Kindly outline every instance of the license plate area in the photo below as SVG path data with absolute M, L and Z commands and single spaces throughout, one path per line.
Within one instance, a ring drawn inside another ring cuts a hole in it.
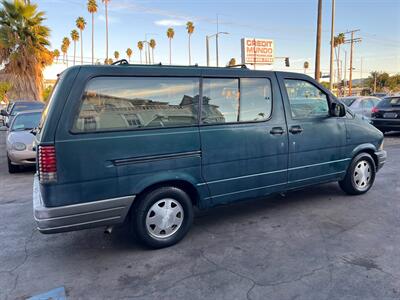
M 384 113 L 383 116 L 384 118 L 388 118 L 392 119 L 397 118 L 397 113 L 389 112 L 388 113 Z

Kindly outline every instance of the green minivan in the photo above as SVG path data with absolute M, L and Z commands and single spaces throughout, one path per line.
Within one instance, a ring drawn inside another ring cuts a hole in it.
M 36 132 L 37 170 L 33 190 L 34 217 L 41 233 L 56 233 L 101 226 L 108 227 L 127 221 L 139 240 L 154 249 L 169 246 L 183 239 L 192 224 L 194 207 L 202 209 L 233 202 L 301 188 L 321 183 L 337 181 L 345 193 L 355 195 L 367 192 L 373 184 L 376 173 L 386 161 L 382 133 L 350 111 L 327 90 L 311 78 L 303 74 L 267 71 L 253 71 L 246 68 L 222 68 L 119 64 L 112 66 L 81 66 L 69 68 L 60 75 Z

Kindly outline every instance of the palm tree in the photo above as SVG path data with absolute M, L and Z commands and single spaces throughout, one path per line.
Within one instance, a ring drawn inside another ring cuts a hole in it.
M 104 2 L 105 7 L 105 11 L 106 27 L 106 59 L 108 59 L 108 36 L 109 32 L 108 27 L 108 2 L 109 4 L 110 0 L 102 0 L 103 4 Z
M 131 48 L 128 48 L 126 51 L 126 53 L 128 57 L 128 61 L 130 64 L 131 55 L 132 57 L 133 52 Z
M 113 62 L 112 58 L 107 58 L 109 59 L 105 59 L 104 63 L 110 65 L 113 63 Z
M 138 50 L 139 48 L 140 56 L 140 64 L 142 64 L 142 57 L 143 43 L 144 42 L 140 41 L 137 43 Z
M 115 59 L 118 60 L 120 56 L 120 53 L 117 51 L 115 51 L 114 54 Z
M 83 17 L 78 17 L 76 21 L 76 25 L 79 30 L 80 30 L 81 44 L 81 64 L 83 64 L 83 31 L 85 28 L 87 23 Z
M 79 42 L 79 35 L 78 31 L 74 29 L 74 30 L 71 31 L 71 38 L 74 43 L 74 52 L 73 65 L 75 65 L 76 61 L 76 44 L 78 40 Z
M 98 8 L 96 0 L 88 0 L 87 5 L 88 12 L 92 15 L 92 64 L 94 64 L 94 14 L 98 12 L 97 11 Z
M 228 66 L 235 66 L 236 64 L 236 59 L 235 58 L 231 58 L 228 63 Z
M 154 50 L 156 46 L 156 42 L 155 39 L 151 39 L 149 43 L 150 48 L 151 46 L 152 52 L 152 59 L 154 65 Z
M 56 59 L 57 64 L 60 56 L 60 51 L 57 49 L 56 48 L 53 52 L 53 57 L 56 58 Z
M 172 56 L 171 52 L 172 52 L 171 46 L 171 42 L 174 37 L 175 31 L 174 33 L 174 29 L 170 27 L 170 28 L 167 29 L 167 36 L 169 40 L 169 64 L 171 64 L 172 60 Z
M 45 19 L 45 13 L 38 10 L 37 4 L 28 4 L 20 0 L 8 1 L 2 0 L 0 12 L 0 65 L 3 65 L 0 73 L 8 75 L 7 81 L 12 82 L 12 86 L 8 94 L 9 98 L 19 99 L 38 100 L 42 98 L 43 80 L 43 69 L 53 62 L 53 53 L 48 49 L 50 32 L 49 28 L 42 24 Z
M 64 37 L 62 43 L 62 49 L 63 47 L 65 51 L 63 51 L 64 55 L 67 65 L 68 67 L 68 50 L 71 42 L 70 41 L 68 37 Z
M 186 27 L 188 34 L 188 41 L 189 57 L 189 65 L 191 65 L 191 36 L 193 33 L 195 28 L 193 22 L 190 21 L 186 23 Z
M 345 37 L 344 33 L 339 33 L 338 36 L 334 37 L 334 42 L 335 52 L 337 64 L 337 79 L 338 85 L 340 85 L 341 80 L 340 67 L 340 46 L 345 43 Z M 341 91 L 339 91 L 339 86 L 338 87 L 338 94 L 341 95 Z
M 61 50 L 63 54 L 63 63 L 65 63 L 65 60 L 68 49 L 66 45 L 64 44 L 61 45 Z

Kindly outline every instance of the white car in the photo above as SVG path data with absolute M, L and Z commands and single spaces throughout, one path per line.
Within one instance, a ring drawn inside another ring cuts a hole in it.
M 31 132 L 32 129 L 38 127 L 41 116 L 41 110 L 37 110 L 33 111 L 20 112 L 14 117 L 10 125 L 6 144 L 9 173 L 15 173 L 20 170 L 20 166 L 28 166 L 36 164 L 36 153 L 33 149 L 33 144 L 34 136 Z

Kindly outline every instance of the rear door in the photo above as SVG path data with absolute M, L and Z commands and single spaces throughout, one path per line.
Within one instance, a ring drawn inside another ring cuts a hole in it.
M 329 109 L 328 94 L 318 86 L 313 80 L 306 76 L 300 75 L 292 75 L 283 73 L 279 73 L 278 75 L 281 88 L 283 92 L 286 115 L 289 135 L 289 154 L 288 187 L 294 188 L 339 178 L 345 171 L 349 160 L 345 156 L 344 148 L 346 144 L 346 131 L 344 119 L 330 116 Z
M 204 76 L 202 86 L 202 111 L 200 132 L 202 148 L 202 163 L 203 175 L 210 191 L 210 205 L 231 202 L 239 199 L 262 196 L 269 193 L 285 189 L 287 180 L 287 131 L 281 97 L 275 77 L 271 72 L 264 76 L 256 78 L 248 77 L 234 77 Z

